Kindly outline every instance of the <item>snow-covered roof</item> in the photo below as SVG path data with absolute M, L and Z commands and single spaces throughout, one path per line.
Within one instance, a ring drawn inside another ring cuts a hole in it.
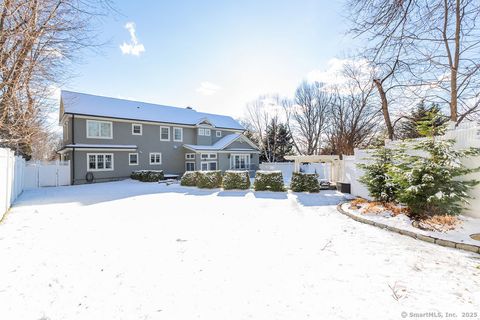
M 196 151 L 217 151 L 222 150 L 229 146 L 232 143 L 238 139 L 242 137 L 242 139 L 246 139 L 243 135 L 238 133 L 233 133 L 235 134 L 230 134 L 225 136 L 212 145 L 199 145 L 185 144 L 184 147 Z M 252 149 L 256 149 L 257 148 L 253 148 L 253 142 L 252 144 Z M 245 151 L 248 149 L 244 149 Z
M 206 120 L 214 126 L 213 127 L 240 130 L 245 130 L 239 122 L 228 116 L 198 112 L 190 108 L 182 108 L 121 99 L 99 96 L 94 95 L 62 90 L 61 97 L 63 104 L 63 112 L 69 114 L 89 115 L 93 116 L 157 122 L 177 124 L 190 125 L 194 126 L 199 123 Z

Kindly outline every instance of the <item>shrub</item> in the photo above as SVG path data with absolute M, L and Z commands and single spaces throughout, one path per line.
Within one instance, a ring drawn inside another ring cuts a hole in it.
M 131 175 L 131 179 L 138 180 L 144 182 L 157 182 L 164 179 L 164 175 L 163 170 L 140 170 L 136 171 L 133 171 Z
M 399 186 L 393 179 L 393 168 L 394 170 L 393 160 L 399 151 L 382 147 L 373 152 L 371 155 L 371 163 L 365 164 L 361 164 L 357 165 L 366 172 L 359 180 L 359 181 L 366 185 L 370 195 L 374 200 L 385 203 L 395 201 L 399 190 Z
M 250 187 L 250 181 L 249 172 L 247 171 L 226 171 L 223 177 L 223 188 L 227 190 L 232 189 L 249 189 Z
M 254 189 L 257 191 L 284 191 L 283 176 L 281 171 L 257 171 L 256 174 L 254 184 Z
M 297 172 L 293 172 L 292 179 L 290 185 L 290 189 L 295 192 L 320 192 L 320 185 L 318 179 L 318 174 L 310 174 Z
M 196 186 L 200 188 L 220 188 L 222 184 L 222 175 L 221 171 L 197 171 L 196 178 Z
M 454 149 L 455 140 L 444 140 L 428 139 L 415 143 L 414 150 L 420 151 L 422 155 L 405 155 L 399 165 L 394 168 L 394 179 L 399 186 L 398 200 L 410 208 L 414 217 L 419 218 L 435 215 L 452 215 L 459 214 L 468 202 L 469 196 L 467 192 L 479 182 L 475 180 L 458 179 L 473 172 L 478 172 L 480 168 L 469 169 L 462 164 L 461 160 L 466 157 L 476 156 L 480 154 L 480 149 L 474 148 L 459 150 Z
M 197 172 L 195 171 L 188 171 L 184 173 L 181 179 L 180 184 L 183 186 L 196 186 L 197 176 Z

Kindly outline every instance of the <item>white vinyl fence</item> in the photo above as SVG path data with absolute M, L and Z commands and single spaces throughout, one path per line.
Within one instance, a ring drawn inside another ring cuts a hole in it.
M 271 163 L 261 163 L 259 167 L 260 170 L 271 171 L 281 171 L 283 176 L 284 182 L 287 185 L 289 185 L 291 180 L 292 174 L 294 170 L 294 162 L 273 162 Z M 326 180 L 330 180 L 331 167 L 331 163 L 312 163 L 308 164 L 300 165 L 300 171 L 307 173 L 316 173 L 319 175 L 319 179 Z
M 21 157 L 16 156 L 10 149 L 0 148 L 0 219 L 2 219 L 4 215 L 18 196 L 20 195 L 23 190 L 25 164 L 25 160 Z
M 51 162 L 27 162 L 25 169 L 25 177 L 24 188 L 29 189 L 42 187 L 46 187 L 63 186 L 70 185 L 70 161 L 53 161 Z

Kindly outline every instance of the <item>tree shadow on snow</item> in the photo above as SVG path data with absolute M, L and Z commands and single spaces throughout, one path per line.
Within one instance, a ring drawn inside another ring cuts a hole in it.
M 217 196 L 222 197 L 244 197 L 252 190 L 223 190 L 225 191 L 220 191 L 217 195 Z
M 304 206 L 325 206 L 336 205 L 345 199 L 345 195 L 341 193 L 334 190 L 323 190 L 318 193 L 310 193 L 292 192 L 292 195 L 296 196 L 298 203 Z
M 286 192 L 282 192 L 264 191 L 256 191 L 252 194 L 254 194 L 255 198 L 264 199 L 287 199 L 288 197 L 287 193 Z

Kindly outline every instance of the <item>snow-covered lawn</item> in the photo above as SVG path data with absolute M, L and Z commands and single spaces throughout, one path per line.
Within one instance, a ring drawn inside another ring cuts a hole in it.
M 335 206 L 343 196 L 334 192 L 323 192 L 319 195 L 282 193 L 205 190 L 130 181 L 43 189 L 24 192 L 0 228 L 0 319 L 285 319 L 402 319 L 401 312 L 418 313 L 431 311 L 450 312 L 480 312 L 480 261 L 478 255 L 423 242 L 354 221 L 337 212 Z

